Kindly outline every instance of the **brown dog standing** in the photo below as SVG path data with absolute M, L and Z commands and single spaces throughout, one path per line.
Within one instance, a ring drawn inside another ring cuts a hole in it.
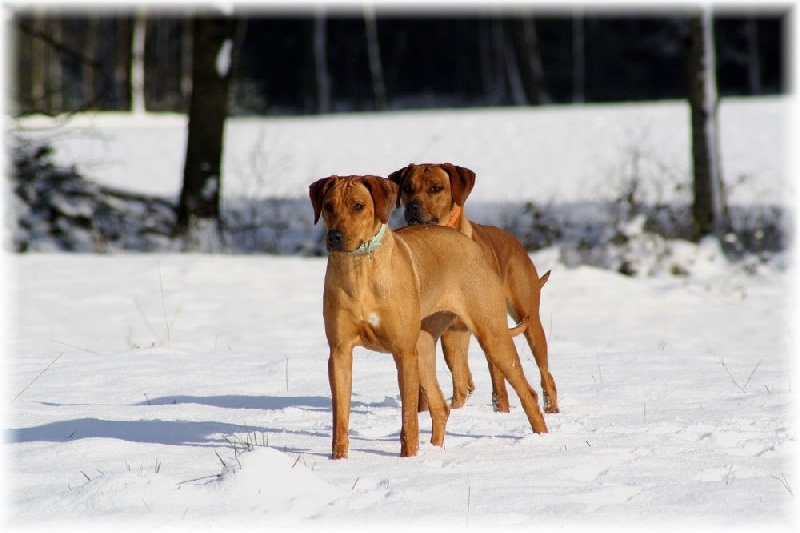
M 435 369 L 435 341 L 458 317 L 473 331 L 489 359 L 516 391 L 534 432 L 548 432 L 536 395 L 526 379 L 505 318 L 503 290 L 499 279 L 479 247 L 459 233 L 433 226 L 405 228 L 395 233 L 388 228 L 387 221 L 399 193 L 397 185 L 386 179 L 375 176 L 332 176 L 315 182 L 308 187 L 316 222 L 322 216 L 327 227 L 325 241 L 329 253 L 324 285 L 323 308 L 326 335 L 330 349 L 328 368 L 333 404 L 332 458 L 347 458 L 349 447 L 348 429 L 352 388 L 352 349 L 357 346 L 393 355 L 397 369 L 402 409 L 401 456 L 415 456 L 419 444 L 418 401 L 421 390 L 427 399 L 432 420 L 432 445 L 442 445 L 449 409 L 437 381 Z
M 545 413 L 559 413 L 556 386 L 548 367 L 548 348 L 539 313 L 541 288 L 549 277 L 549 271 L 540 278 L 527 252 L 513 235 L 496 227 L 480 225 L 469 221 L 464 213 L 463 206 L 475 183 L 475 173 L 467 168 L 445 164 L 412 164 L 391 174 L 388 178 L 400 186 L 406 224 L 412 225 L 434 224 L 455 228 L 479 244 L 503 280 L 508 312 L 515 321 L 529 320 L 528 328 L 524 333 L 540 371 Z M 467 360 L 470 333 L 453 328 L 442 335 L 442 346 L 447 364 L 452 373 L 453 385 L 452 407 L 457 408 L 462 406 L 474 387 Z M 495 410 L 508 412 L 508 397 L 503 377 L 489 360 L 489 366 L 493 388 L 492 397 Z

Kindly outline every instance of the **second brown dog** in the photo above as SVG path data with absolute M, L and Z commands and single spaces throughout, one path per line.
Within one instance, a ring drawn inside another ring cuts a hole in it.
M 559 412 L 555 382 L 549 370 L 547 342 L 539 314 L 541 289 L 549 277 L 550 270 L 540 278 L 526 250 L 513 235 L 496 227 L 477 224 L 467 219 L 463 206 L 475 183 L 476 175 L 472 170 L 448 163 L 438 164 L 412 164 L 389 175 L 389 179 L 401 186 L 401 194 L 397 205 L 404 204 L 404 218 L 408 225 L 433 224 L 452 227 L 478 243 L 502 279 L 509 313 L 516 322 L 529 320 L 528 327 L 524 333 L 540 372 L 544 401 L 544 412 L 549 413 Z M 452 408 L 461 407 L 475 387 L 467 361 L 470 333 L 462 328 L 452 328 L 442 335 L 441 342 L 446 362 L 452 373 L 453 387 Z M 509 411 L 508 394 L 502 376 L 489 360 L 489 366 L 492 382 L 492 397 L 495 410 L 505 412 Z

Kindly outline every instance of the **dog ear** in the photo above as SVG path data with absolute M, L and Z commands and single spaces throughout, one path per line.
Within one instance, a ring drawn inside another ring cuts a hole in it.
M 464 167 L 454 165 L 450 163 L 443 163 L 441 166 L 449 176 L 452 196 L 457 205 L 463 206 L 475 183 L 476 175 L 473 171 Z
M 375 214 L 384 224 L 388 222 L 389 215 L 396 202 L 399 202 L 399 188 L 398 184 L 388 179 L 376 176 L 365 176 L 362 181 L 371 194 L 375 208 Z
M 389 174 L 388 179 L 396 184 L 400 187 L 402 187 L 406 177 L 406 173 L 412 168 L 413 164 L 410 164 L 405 167 Z M 401 205 L 401 195 L 399 194 L 397 195 L 396 206 L 398 209 Z
M 330 177 L 320 179 L 316 181 L 309 186 L 309 194 L 314 212 L 314 224 L 316 224 L 320 217 L 322 206 L 322 201 L 325 194 L 333 183 L 336 176 L 328 176 Z

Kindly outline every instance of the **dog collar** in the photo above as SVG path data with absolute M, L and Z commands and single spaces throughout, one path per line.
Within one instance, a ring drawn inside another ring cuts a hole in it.
M 457 204 L 453 211 L 453 213 L 448 221 L 445 225 L 452 228 L 455 228 L 455 226 L 462 213 L 462 207 Z
M 357 255 L 368 254 L 381 247 L 381 241 L 385 234 L 387 226 L 386 224 L 382 224 L 381 227 L 377 233 L 373 238 L 358 247 L 349 253 L 353 255 Z

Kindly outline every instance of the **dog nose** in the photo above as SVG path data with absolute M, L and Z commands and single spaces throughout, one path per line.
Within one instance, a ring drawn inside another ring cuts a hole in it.
M 326 235 L 326 241 L 329 246 L 337 246 L 341 244 L 343 240 L 343 234 L 341 230 L 329 230 Z
M 411 217 L 413 218 L 418 216 L 420 212 L 420 206 L 419 202 L 415 201 L 410 201 L 412 202 L 407 203 L 405 209 L 405 213 L 407 217 Z

